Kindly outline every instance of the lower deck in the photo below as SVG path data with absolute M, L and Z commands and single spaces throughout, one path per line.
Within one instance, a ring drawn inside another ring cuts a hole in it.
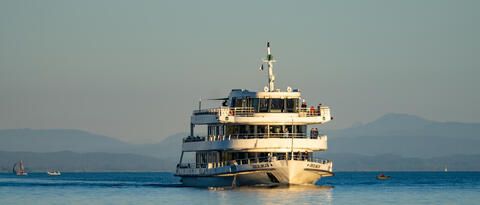
M 316 159 L 314 160 L 305 158 L 283 159 L 277 159 L 273 157 L 266 161 L 254 160 L 241 161 L 229 164 L 223 164 L 213 167 L 205 167 L 194 164 L 180 164 L 177 168 L 176 175 L 182 177 L 182 181 L 185 186 L 213 187 L 218 186 L 231 186 L 235 185 L 239 186 L 265 184 L 313 184 L 322 177 L 333 176 L 332 169 L 333 164 L 330 160 Z

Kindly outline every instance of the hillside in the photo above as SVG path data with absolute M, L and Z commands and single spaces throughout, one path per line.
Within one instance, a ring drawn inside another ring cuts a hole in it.
M 4 130 L 0 130 L 0 150 L 5 151 L 45 152 L 69 151 L 82 152 L 109 152 L 117 150 L 129 149 L 132 145 L 109 137 L 86 132 L 81 130 L 65 129 L 6 129 Z
M 58 169 L 62 171 L 172 171 L 170 164 L 167 164 L 162 160 L 153 157 L 131 154 L 93 153 L 77 153 L 68 151 L 44 153 L 24 152 L 10 152 L 0 151 L 0 171 L 11 171 L 14 163 L 22 159 L 28 171 L 45 171 L 51 169 Z
M 367 155 L 390 154 L 398 155 L 408 157 L 415 157 L 426 158 L 460 154 L 466 154 L 471 155 L 480 154 L 480 123 L 437 122 L 423 119 L 416 116 L 403 114 L 388 114 L 372 122 L 367 124 L 346 129 L 336 130 L 326 130 L 325 132 L 329 137 L 329 152 L 336 153 L 353 153 Z

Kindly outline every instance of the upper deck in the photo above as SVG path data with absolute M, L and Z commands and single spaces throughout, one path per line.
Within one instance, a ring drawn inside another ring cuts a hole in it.
M 244 124 L 256 125 L 267 124 L 275 125 L 290 124 L 322 124 L 331 120 L 330 109 L 326 106 L 321 106 L 319 112 L 318 109 L 311 111 L 308 109 L 302 109 L 295 113 L 256 113 L 251 107 L 245 108 L 235 108 L 223 107 L 200 110 L 195 110 L 191 118 L 191 123 L 196 125 L 225 123 Z
M 300 104 L 301 97 L 301 93 L 297 90 L 292 91 L 290 87 L 287 92 L 251 92 L 247 90 L 232 90 L 228 98 L 225 98 L 222 107 L 206 109 L 195 110 L 191 117 L 191 123 L 199 125 L 204 124 L 222 124 L 226 123 L 258 125 L 263 124 L 279 125 L 288 124 L 321 124 L 330 121 L 332 118 L 329 107 L 318 104 L 309 106 L 304 102 Z

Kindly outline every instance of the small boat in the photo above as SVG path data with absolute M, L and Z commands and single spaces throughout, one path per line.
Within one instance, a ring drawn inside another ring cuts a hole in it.
M 376 176 L 377 180 L 387 180 L 391 178 L 391 176 L 388 176 L 382 173 L 378 175 L 377 174 L 377 178 Z
M 24 165 L 22 160 L 18 161 L 20 162 L 14 164 L 12 171 L 12 172 L 18 176 L 27 176 L 28 174 L 25 170 Z
M 50 176 L 60 176 L 61 174 L 61 172 L 57 170 L 53 170 L 51 171 L 47 171 L 47 174 Z

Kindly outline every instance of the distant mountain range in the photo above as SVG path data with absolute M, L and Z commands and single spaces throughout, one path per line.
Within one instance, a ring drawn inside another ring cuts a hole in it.
M 480 171 L 480 155 L 452 155 L 428 158 L 404 157 L 397 155 L 388 154 L 372 155 L 365 155 L 346 153 L 331 153 L 327 154 L 320 154 L 320 156 L 334 161 L 334 171 L 443 171 L 446 167 L 450 171 Z
M 76 171 L 81 170 L 122 170 L 137 170 L 160 171 L 158 170 L 170 171 L 174 170 L 180 156 L 181 144 L 181 140 L 184 134 L 176 134 L 168 137 L 159 143 L 142 145 L 126 143 L 116 139 L 79 130 L 63 129 L 47 129 L 43 130 L 31 129 L 6 129 L 0 131 L 0 169 L 4 170 L 10 166 L 13 161 L 24 160 L 34 162 L 30 167 L 35 170 L 42 170 L 46 167 L 53 166 L 51 162 L 54 161 L 61 162 L 56 167 L 66 170 Z M 82 159 L 85 163 L 86 167 L 80 169 L 75 164 L 77 159 Z M 101 165 L 106 162 L 111 163 L 116 162 L 117 164 L 111 166 L 105 165 Z M 138 165 L 137 169 L 130 165 Z
M 95 134 L 79 130 L 65 129 L 46 129 L 42 130 L 38 129 L 7 129 L 3 130 L 0 130 L 0 150 L 5 151 L 15 151 L 38 152 L 54 152 L 63 151 L 86 152 L 114 152 L 121 150 L 130 149 L 132 145 L 109 137 Z
M 334 165 L 336 170 L 439 170 L 446 166 L 451 170 L 480 170 L 479 160 L 480 156 L 480 123 L 437 122 L 424 119 L 416 116 L 403 114 L 388 114 L 372 122 L 345 129 L 324 131 L 329 137 L 329 151 L 317 155 L 336 160 Z M 140 145 L 126 143 L 109 137 L 78 130 L 63 130 L 9 129 L 0 131 L 0 156 L 0 168 L 5 169 L 11 166 L 12 162 L 21 159 L 33 159 L 29 162 L 31 169 L 40 169 L 51 166 L 53 162 L 49 159 L 61 161 L 58 165 L 63 170 L 82 170 L 71 163 L 80 160 L 92 159 L 83 169 L 87 170 L 123 170 L 147 170 L 173 170 L 179 158 L 181 147 L 181 140 L 186 134 L 180 133 L 167 137 L 159 143 Z M 105 161 L 118 162 L 115 166 L 107 167 L 102 165 Z M 59 159 L 54 156 L 64 156 Z M 137 161 L 133 164 L 130 160 Z M 43 158 L 34 156 L 45 156 Z
M 5 151 L 43 152 L 57 152 L 62 151 L 83 152 L 97 152 L 120 153 L 132 153 L 152 156 L 162 158 L 163 151 L 175 149 L 176 153 L 181 146 L 181 140 L 186 134 L 181 133 L 169 136 L 159 143 L 153 144 L 131 144 L 110 137 L 99 135 L 84 131 L 68 129 L 6 129 L 0 131 L 0 150 Z
M 416 116 L 403 114 L 388 114 L 370 123 L 363 125 L 341 130 L 327 130 L 326 132 L 329 137 L 329 152 L 334 153 L 343 153 L 343 152 L 367 155 L 392 154 L 407 157 L 418 157 L 422 158 L 439 157 L 449 155 L 475 155 L 480 154 L 480 123 L 437 122 L 424 119 Z
M 55 169 L 65 171 L 161 171 L 172 170 L 170 164 L 166 164 L 164 161 L 157 158 L 133 154 L 118 154 L 94 152 L 88 153 L 78 153 L 67 151 L 43 153 L 29 152 L 8 152 L 0 151 L 0 171 L 11 171 L 14 163 L 21 159 L 25 164 L 27 171 L 46 171 L 51 169 Z

